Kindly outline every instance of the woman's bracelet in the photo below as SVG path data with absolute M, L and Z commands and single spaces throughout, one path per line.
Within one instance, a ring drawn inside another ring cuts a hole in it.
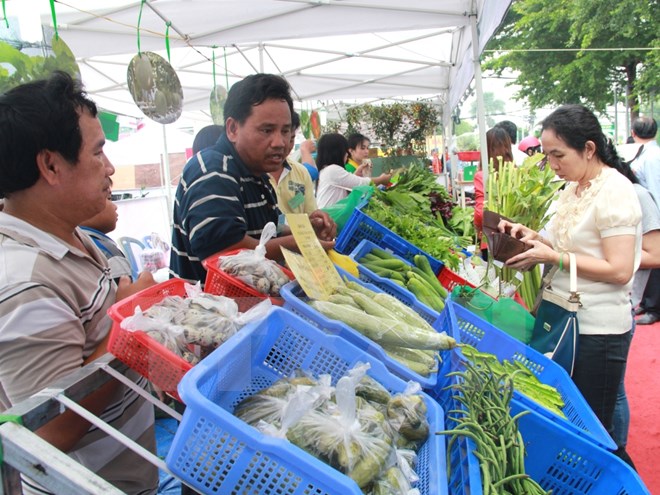
M 564 252 L 562 252 L 560 253 L 559 264 L 559 271 L 563 271 L 563 260 Z

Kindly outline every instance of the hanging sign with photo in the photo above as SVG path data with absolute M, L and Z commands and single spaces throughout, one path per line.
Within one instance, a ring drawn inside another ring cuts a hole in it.
M 161 124 L 168 124 L 176 121 L 181 116 L 183 104 L 183 91 L 178 76 L 170 64 L 162 57 L 152 52 L 143 52 L 134 56 L 128 66 L 127 75 L 128 88 L 136 104 L 147 117 Z

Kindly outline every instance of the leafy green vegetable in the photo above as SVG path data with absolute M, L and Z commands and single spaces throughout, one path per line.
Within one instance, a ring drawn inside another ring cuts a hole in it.
M 439 201 L 452 202 L 445 187 L 437 183 L 435 175 L 421 164 L 415 164 L 399 173 L 398 182 L 386 191 L 376 190 L 364 212 L 371 217 L 422 250 L 454 269 L 458 268 L 460 246 L 467 246 L 471 241 L 471 234 L 465 235 L 466 230 L 470 233 L 469 226 L 465 226 L 467 215 L 471 226 L 473 213 L 458 209 L 458 220 L 453 224 L 459 228 L 444 223 L 442 216 L 434 214 L 433 203 Z M 455 208 L 449 212 L 454 213 Z

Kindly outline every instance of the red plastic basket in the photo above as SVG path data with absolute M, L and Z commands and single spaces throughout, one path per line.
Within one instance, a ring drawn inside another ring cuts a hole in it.
M 233 299 L 237 302 L 240 312 L 244 312 L 263 300 L 269 296 L 262 293 L 235 277 L 225 272 L 218 267 L 218 257 L 233 255 L 244 249 L 237 249 L 219 253 L 208 258 L 203 261 L 203 265 L 207 271 L 207 276 L 204 289 L 207 293 L 229 297 Z M 271 303 L 281 306 L 285 303 L 281 297 L 270 297 Z M 292 280 L 296 279 L 294 275 L 288 268 L 280 267 L 285 274 Z
M 438 275 L 438 279 L 443 287 L 445 287 L 450 293 L 457 285 L 465 285 L 475 289 L 476 286 L 461 277 L 457 274 L 446 267 L 443 268 Z M 513 297 L 514 301 L 522 306 L 526 309 L 528 309 L 521 296 L 516 292 Z M 483 292 L 491 297 L 494 297 L 487 292 Z
M 480 151 L 465 151 L 461 152 L 457 152 L 456 154 L 460 160 L 465 162 L 478 161 L 480 160 Z
M 121 328 L 120 324 L 124 319 L 133 315 L 137 306 L 145 310 L 169 296 L 186 296 L 185 281 L 181 279 L 171 279 L 139 292 L 116 303 L 107 310 L 114 323 L 112 328 L 108 345 L 109 352 L 164 391 L 179 400 L 177 388 L 179 382 L 192 365 L 141 331 L 130 331 Z
M 447 289 L 450 293 L 453 289 L 453 288 L 459 285 L 466 285 L 472 288 L 475 288 L 475 286 L 452 271 L 445 266 L 442 268 L 437 277 L 443 287 Z

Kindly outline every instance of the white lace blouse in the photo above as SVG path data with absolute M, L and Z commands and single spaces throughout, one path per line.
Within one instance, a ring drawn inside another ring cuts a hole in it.
M 579 197 L 576 193 L 578 182 L 569 182 L 557 201 L 557 209 L 548 227 L 549 239 L 557 251 L 588 255 L 597 258 L 604 259 L 602 243 L 603 238 L 621 235 L 635 235 L 635 249 L 628 254 L 634 259 L 635 271 L 639 266 L 641 254 L 641 210 L 637 196 L 631 182 L 614 169 L 606 166 Z M 623 285 L 593 281 L 578 277 L 578 290 L 581 294 L 582 307 L 577 315 L 581 334 L 621 334 L 631 329 L 632 323 L 630 296 L 632 279 Z M 569 286 L 568 272 L 557 272 L 552 283 L 553 289 L 567 295 Z

